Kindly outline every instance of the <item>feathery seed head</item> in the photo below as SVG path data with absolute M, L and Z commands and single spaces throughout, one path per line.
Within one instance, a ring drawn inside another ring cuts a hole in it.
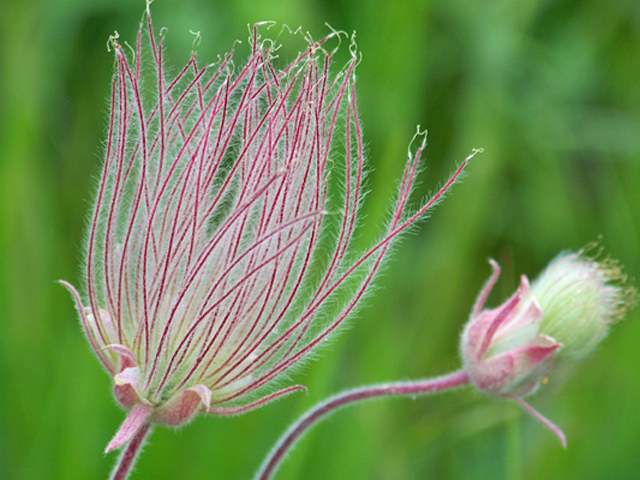
M 215 65 L 199 66 L 195 54 L 174 78 L 165 73 L 162 41 L 155 37 L 148 11 L 131 60 L 116 38 L 109 39 L 116 58 L 105 160 L 89 233 L 86 262 L 86 299 L 65 282 L 77 302 L 83 328 L 98 358 L 113 378 L 116 399 L 131 412 L 106 450 L 123 445 L 145 421 L 175 425 L 183 424 L 200 412 L 219 414 L 241 413 L 302 387 L 292 386 L 256 399 L 255 393 L 299 361 L 341 324 L 362 297 L 394 238 L 429 209 L 455 181 L 466 160 L 433 199 L 408 216 L 406 207 L 425 140 L 407 161 L 395 206 L 382 240 L 361 256 L 348 255 L 362 195 L 364 157 L 362 138 L 355 102 L 355 55 L 336 76 L 329 73 L 333 55 L 322 47 L 328 39 L 312 42 L 292 63 L 279 69 L 274 60 L 275 44 L 260 38 L 258 26 L 254 27 L 249 60 L 234 73 L 231 53 Z M 341 184 L 338 215 L 327 215 L 329 183 Z

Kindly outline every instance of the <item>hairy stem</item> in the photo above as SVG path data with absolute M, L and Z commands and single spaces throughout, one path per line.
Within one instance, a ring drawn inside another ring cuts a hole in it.
M 145 439 L 151 428 L 151 423 L 145 422 L 139 429 L 124 449 L 116 465 L 110 478 L 112 480 L 126 480 L 131 472 L 133 466 L 140 451 Z
M 298 439 L 320 420 L 326 416 L 347 405 L 361 401 L 380 397 L 393 396 L 411 396 L 439 392 L 459 387 L 468 384 L 469 378 L 463 370 L 440 377 L 416 381 L 366 386 L 340 393 L 318 404 L 299 419 L 286 431 L 266 458 L 256 476 L 254 480 L 268 480 L 272 478 L 280 464 Z

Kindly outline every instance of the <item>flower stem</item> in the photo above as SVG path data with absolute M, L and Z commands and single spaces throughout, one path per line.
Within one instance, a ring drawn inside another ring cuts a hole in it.
M 268 480 L 272 478 L 281 463 L 290 449 L 303 434 L 321 419 L 341 408 L 350 404 L 369 399 L 390 396 L 411 396 L 439 392 L 459 387 L 468 384 L 469 379 L 465 371 L 459 371 L 440 377 L 416 381 L 366 386 L 340 393 L 318 404 L 299 419 L 290 427 L 278 441 L 265 460 L 257 474 L 254 480 Z
M 145 422 L 136 433 L 126 446 L 117 463 L 110 480 L 126 480 L 131 472 L 132 468 L 144 442 L 145 438 L 151 429 L 151 423 Z

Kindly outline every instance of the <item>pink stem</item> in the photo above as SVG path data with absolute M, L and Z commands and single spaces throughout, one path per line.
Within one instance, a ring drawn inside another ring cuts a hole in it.
M 562 444 L 562 445 L 566 450 L 567 444 L 566 437 L 560 428 L 553 423 L 536 410 L 523 399 L 514 395 L 509 396 L 528 412 L 531 414 L 548 428 L 558 437 Z
M 459 387 L 468 384 L 469 380 L 467 373 L 461 370 L 448 375 L 431 379 L 407 382 L 367 386 L 341 393 L 319 404 L 305 414 L 291 426 L 279 440 L 263 463 L 254 480 L 268 480 L 272 478 L 283 459 L 291 448 L 301 436 L 322 418 L 349 404 L 373 398 L 391 396 L 409 396 L 439 392 Z
M 131 472 L 132 468 L 144 442 L 146 435 L 150 432 L 151 423 L 145 422 L 139 429 L 124 450 L 113 472 L 110 480 L 126 480 Z

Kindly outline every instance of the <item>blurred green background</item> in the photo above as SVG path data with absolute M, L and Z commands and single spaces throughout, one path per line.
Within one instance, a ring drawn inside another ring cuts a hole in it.
M 335 339 L 292 377 L 310 390 L 238 418 L 202 417 L 180 431 L 156 428 L 132 478 L 173 479 L 249 479 L 278 435 L 300 414 L 328 394 L 365 383 L 440 375 L 459 367 L 457 338 L 489 269 L 485 259 L 495 257 L 503 266 L 503 276 L 492 301 L 495 305 L 514 289 L 520 272 L 534 276 L 562 249 L 577 249 L 601 236 L 607 252 L 621 260 L 630 276 L 640 277 L 640 4 L 637 0 L 522 0 L 518 1 L 426 0 L 390 1 L 315 0 L 157 1 L 152 5 L 155 27 L 167 26 L 167 60 L 177 69 L 187 60 L 193 39 L 188 30 L 201 30 L 200 61 L 211 62 L 248 34 L 246 24 L 267 19 L 307 29 L 317 38 L 328 32 L 325 22 L 338 29 L 354 31 L 364 57 L 358 71 L 359 105 L 370 157 L 367 221 L 359 240 L 363 248 L 375 239 L 406 157 L 406 148 L 418 123 L 429 130 L 428 165 L 418 193 L 426 196 L 474 147 L 486 149 L 468 166 L 468 176 L 417 232 L 404 238 L 364 306 Z M 113 30 L 132 42 L 145 4 L 140 0 L 1 0 L 0 17 L 0 479 L 105 479 L 117 456 L 101 453 L 125 416 L 112 399 L 110 381 L 94 357 L 82 333 L 69 294 L 53 281 L 61 278 L 81 284 L 82 239 L 100 169 L 113 60 L 105 45 Z M 570 442 L 566 452 L 545 428 L 510 403 L 493 400 L 467 389 L 437 397 L 387 400 L 350 407 L 321 424 L 302 441 L 277 475 L 277 479 L 637 479 L 640 469 L 640 323 L 637 309 L 585 360 L 554 372 L 547 387 L 530 399 L 533 405 L 563 428 Z

